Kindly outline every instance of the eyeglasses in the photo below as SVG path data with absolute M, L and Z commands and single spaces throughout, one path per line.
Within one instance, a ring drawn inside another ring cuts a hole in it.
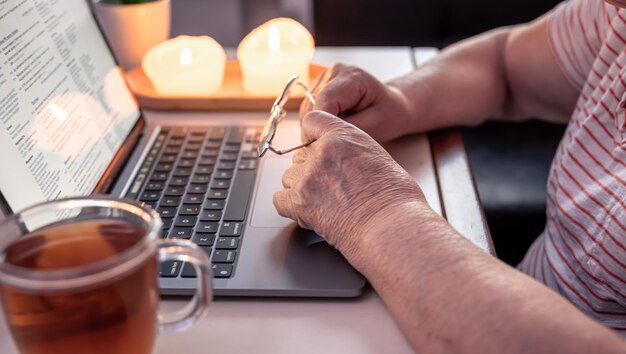
M 264 156 L 268 149 L 279 155 L 285 154 L 309 145 L 310 143 L 303 144 L 295 147 L 281 149 L 273 147 L 272 143 L 278 126 L 282 121 L 288 112 L 284 108 L 294 87 L 298 85 L 304 89 L 306 97 L 315 105 L 315 99 L 307 86 L 303 82 L 299 80 L 298 75 L 294 75 L 290 79 L 282 92 L 275 101 L 272 107 L 269 118 L 262 131 L 260 137 L 260 142 L 257 151 L 259 157 Z

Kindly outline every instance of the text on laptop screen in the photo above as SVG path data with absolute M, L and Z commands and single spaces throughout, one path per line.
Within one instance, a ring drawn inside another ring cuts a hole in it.
M 31 204 L 60 197 L 90 194 L 139 118 L 140 112 L 92 16 L 85 0 L 0 0 L 0 190 L 13 211 L 18 211 Z

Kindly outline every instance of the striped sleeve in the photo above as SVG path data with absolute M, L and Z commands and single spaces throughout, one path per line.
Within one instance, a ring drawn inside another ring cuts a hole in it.
M 554 9 L 549 18 L 548 33 L 549 40 L 555 57 L 564 74 L 573 85 L 580 90 L 583 86 L 592 67 L 594 61 L 601 48 L 608 27 L 607 11 L 604 1 L 592 0 L 571 0 L 562 3 Z

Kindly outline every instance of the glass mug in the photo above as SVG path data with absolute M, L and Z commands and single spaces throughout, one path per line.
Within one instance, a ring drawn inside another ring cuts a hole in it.
M 204 253 L 187 240 L 158 241 L 162 223 L 157 213 L 148 207 L 134 202 L 97 196 L 93 197 L 62 199 L 36 205 L 8 218 L 0 223 L 0 298 L 8 326 L 19 351 L 24 354 L 47 353 L 123 353 L 144 354 L 152 351 L 157 333 L 184 330 L 203 315 L 212 295 L 211 290 L 212 274 L 211 265 Z M 157 261 L 190 262 L 199 276 L 196 294 L 186 307 L 176 312 L 163 315 L 158 313 Z

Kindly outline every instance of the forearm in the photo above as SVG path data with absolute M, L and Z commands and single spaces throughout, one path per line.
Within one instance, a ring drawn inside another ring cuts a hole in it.
M 351 253 L 359 257 L 348 257 L 369 280 L 386 304 L 410 343 L 418 352 L 491 353 L 589 353 L 624 352 L 625 348 L 621 339 L 607 329 L 586 317 L 560 296 L 530 278 L 481 251 L 455 232 L 445 221 L 423 204 L 415 203 L 393 213 L 402 217 L 385 216 L 383 225 L 371 228 L 371 232 L 362 236 L 363 242 L 357 252 Z
M 405 76 L 390 82 L 389 85 L 398 89 L 404 94 L 415 122 L 416 131 L 428 131 L 441 128 L 460 125 L 478 125 L 488 117 L 500 115 L 501 108 L 507 98 L 507 90 L 501 53 L 508 34 L 508 29 L 499 29 L 459 43 L 446 49 L 438 56 L 423 67 Z
M 443 51 L 438 57 L 412 73 L 389 83 L 403 94 L 414 119 L 413 129 L 419 132 L 459 125 L 476 125 L 488 118 L 498 118 L 512 120 L 536 117 L 552 121 L 567 122 L 579 93 L 565 77 L 557 63 L 548 40 L 548 17 L 543 17 L 532 23 L 495 30 L 456 44 Z

